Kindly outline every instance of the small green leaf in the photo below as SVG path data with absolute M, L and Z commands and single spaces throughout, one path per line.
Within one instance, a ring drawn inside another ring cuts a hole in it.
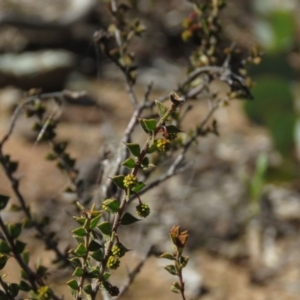
M 72 276 L 81 277 L 82 277 L 83 273 L 83 272 L 82 268 L 78 267 L 77 267 L 74 271 L 72 275 Z
M 74 220 L 82 226 L 83 226 L 86 220 L 86 218 L 82 217 L 78 217 L 74 216 L 74 218 L 73 216 Z
M 4 195 L 0 195 L 0 210 L 4 209 L 6 206 L 10 198 L 9 197 Z
M 96 251 L 91 254 L 91 258 L 92 256 L 96 261 L 101 262 L 103 259 L 103 254 L 101 250 L 100 249 Z
M 24 251 L 26 244 L 19 240 L 17 240 L 15 244 L 16 251 L 20 254 Z
M 104 235 L 108 235 L 110 236 L 112 232 L 111 225 L 108 221 L 104 221 L 106 222 L 103 222 L 97 226 Z
M 88 251 L 96 251 L 102 247 L 99 243 L 94 240 L 91 240 L 91 241 L 88 247 Z
M 0 240 L 0 253 L 9 254 L 10 250 L 10 247 L 9 246 L 5 240 Z
M 140 154 L 140 148 L 139 144 L 131 143 L 125 143 L 125 145 L 126 145 L 133 156 L 138 157 Z
M 105 272 L 103 275 L 103 281 L 107 281 L 111 275 L 111 273 Z
M 5 254 L 0 254 L 0 270 L 2 270 L 5 266 L 7 262 L 7 261 L 9 258 L 9 256 Z
M 81 261 L 78 257 L 74 257 L 68 260 L 72 263 L 72 265 L 75 267 L 82 267 L 82 265 Z
M 23 260 L 26 265 L 28 265 L 29 261 L 29 251 L 27 250 L 23 252 L 22 255 L 21 254 Z
M 66 283 L 70 288 L 74 290 L 78 290 L 79 287 L 77 281 L 74 279 L 71 280 Z
M 83 243 L 80 243 L 76 249 L 74 250 L 74 254 L 75 254 L 80 257 L 84 256 L 85 254 L 86 256 L 87 250 Z
M 170 126 L 166 126 L 167 132 L 170 133 L 178 133 L 183 132 L 175 126 L 173 125 L 168 125 Z
M 129 158 L 127 159 L 121 164 L 130 169 L 133 169 L 134 168 L 136 164 L 134 160 L 131 158 Z
M 91 214 L 92 218 L 95 218 L 99 216 L 101 217 L 102 215 L 102 211 L 100 210 L 95 210 L 91 211 Z
M 177 277 L 178 273 L 174 265 L 168 265 L 163 268 L 166 269 L 170 274 L 175 275 L 176 275 Z
M 43 277 L 46 273 L 48 269 L 49 268 L 44 267 L 46 266 L 41 265 L 40 264 L 37 268 L 36 272 L 38 276 L 39 275 L 41 277 Z
M 92 219 L 90 223 L 90 229 L 94 229 L 97 225 L 100 219 L 101 215 L 98 215 L 98 216 Z
M 157 142 L 156 139 L 148 149 L 147 152 L 148 153 L 150 154 L 155 152 L 155 150 L 156 152 L 158 148 L 157 147 Z
M 83 287 L 83 291 L 84 290 L 86 294 L 91 295 L 93 292 L 91 284 L 87 284 Z
M 10 173 L 13 173 L 17 170 L 18 166 L 18 162 L 14 161 L 10 161 L 8 168 Z
M 117 213 L 119 210 L 120 204 L 118 200 L 116 199 L 107 199 L 102 203 L 106 205 L 105 206 L 109 208 L 109 210 L 113 213 Z
M 143 123 L 144 123 L 147 130 L 150 131 L 150 132 L 155 130 L 156 128 L 157 123 L 155 119 L 143 119 Z
M 84 238 L 82 237 L 77 236 L 73 236 L 75 240 L 76 240 L 78 244 L 83 243 L 84 243 Z
M 22 269 L 21 272 L 21 278 L 25 279 L 26 280 L 30 279 L 29 278 L 28 274 Z
M 26 218 L 24 219 L 23 220 L 23 228 L 28 229 L 32 228 L 33 226 L 33 220 L 31 220 L 27 218 Z M 41 226 L 43 225 L 42 223 Z
M 131 190 L 136 193 L 142 190 L 146 185 L 142 182 L 138 182 L 136 186 Z
M 187 264 L 189 260 L 189 257 L 187 256 L 181 256 L 180 259 L 180 264 L 183 269 Z
M 78 227 L 80 228 L 77 228 L 71 231 L 72 234 L 78 236 L 82 237 L 87 235 L 87 234 L 86 230 L 82 227 Z
M 149 158 L 148 157 L 144 157 L 141 163 L 142 167 L 143 167 L 147 168 L 149 165 Z
M 134 216 L 129 213 L 125 213 L 121 219 L 120 224 L 125 225 L 129 225 L 139 221 L 140 220 L 134 217 Z
M 142 128 L 145 132 L 145 133 L 150 134 L 150 132 L 147 128 L 144 122 L 146 120 L 144 119 L 138 119 L 139 122 Z
M 19 291 L 19 285 L 15 283 L 12 283 L 8 284 L 8 290 L 10 294 L 12 297 L 16 297 L 18 295 Z
M 14 240 L 16 238 L 20 235 L 22 228 L 22 224 L 20 223 L 13 223 L 15 224 L 10 224 L 6 227 L 8 227 L 8 231 L 11 236 Z
M 171 287 L 171 291 L 175 293 L 180 293 L 181 290 L 180 285 L 178 282 L 174 282 Z
M 126 187 L 124 185 L 124 176 L 122 175 L 118 175 L 111 178 L 111 179 L 115 184 L 116 185 L 120 188 L 122 189 L 126 189 Z
M 160 258 L 163 258 L 171 260 L 175 260 L 174 256 L 170 253 L 166 253 L 168 252 L 162 254 L 161 253 Z
M 100 272 L 99 267 L 94 267 L 88 272 L 87 277 L 90 278 L 98 278 L 100 274 Z
M 167 109 L 160 101 L 156 100 L 155 99 L 156 108 L 157 106 L 159 116 L 162 117 L 164 116 L 167 111 Z
M 0 299 L 6 299 L 7 297 L 6 293 L 4 291 L 0 290 Z
M 19 289 L 23 291 L 26 291 L 27 292 L 31 290 L 31 286 L 26 282 L 23 280 L 21 280 L 19 285 Z

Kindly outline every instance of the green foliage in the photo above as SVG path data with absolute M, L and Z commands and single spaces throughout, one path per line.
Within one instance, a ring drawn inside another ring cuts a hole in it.
M 47 141 L 50 147 L 46 159 L 53 162 L 70 179 L 66 192 L 75 194 L 78 215 L 73 217 L 77 223 L 71 233 L 76 243 L 74 247 L 65 253 L 61 252 L 55 233 L 44 230 L 51 221 L 32 214 L 19 187 L 19 179 L 14 175 L 18 167 L 18 161 L 12 161 L 9 155 L 3 155 L 3 147 L 11 133 L 0 141 L 0 162 L 10 182 L 18 203 L 14 208 L 24 212 L 27 221 L 5 224 L 0 217 L 0 227 L 4 237 L 0 241 L 0 268 L 4 269 L 7 261 L 10 257 L 17 260 L 21 269 L 21 279 L 19 283 L 1 283 L 0 296 L 9 299 L 16 297 L 20 290 L 25 291 L 31 299 L 43 300 L 60 299 L 46 283 L 48 268 L 40 264 L 32 268 L 29 263 L 30 255 L 22 238 L 23 228 L 33 228 L 48 250 L 52 250 L 56 255 L 55 262 L 59 263 L 61 268 L 72 267 L 72 278 L 66 282 L 74 299 L 96 299 L 100 289 L 106 290 L 111 297 L 118 296 L 121 291 L 108 281 L 113 273 L 120 265 L 121 259 L 129 250 L 122 244 L 122 235 L 118 230 L 121 225 L 129 226 L 141 220 L 126 211 L 133 201 L 138 201 L 135 212 L 139 218 L 149 217 L 151 207 L 141 199 L 144 192 L 148 189 L 179 173 L 187 151 L 199 136 L 217 132 L 216 120 L 209 124 L 209 120 L 215 110 L 223 104 L 228 104 L 232 96 L 251 97 L 248 81 L 245 77 L 245 64 L 260 61 L 260 54 L 255 50 L 244 59 L 240 58 L 233 49 L 223 48 L 219 14 L 224 5 L 224 1 L 212 1 L 208 0 L 201 3 L 194 2 L 194 9 L 184 21 L 183 40 L 195 42 L 195 49 L 190 57 L 190 63 L 185 80 L 170 95 L 157 100 L 149 100 L 150 85 L 143 100 L 139 102 L 133 88 L 136 81 L 136 70 L 134 53 L 128 50 L 133 37 L 139 37 L 145 30 L 139 19 L 128 18 L 127 12 L 130 8 L 125 4 L 116 4 L 113 0 L 109 6 L 113 22 L 107 26 L 107 30 L 98 30 L 94 36 L 95 46 L 115 64 L 123 74 L 134 112 L 122 139 L 122 144 L 116 160 L 119 164 L 109 177 L 117 190 L 108 192 L 88 209 L 81 195 L 83 181 L 78 178 L 78 171 L 75 166 L 76 161 L 68 152 L 68 143 L 57 139 L 58 119 L 49 111 L 48 104 L 51 99 L 61 109 L 64 90 L 57 95 L 49 94 L 40 94 L 38 90 L 31 91 L 24 105 L 28 117 L 33 118 L 35 123 L 33 129 L 37 135 L 36 142 Z M 211 108 L 201 122 L 196 121 L 192 130 L 181 139 L 183 133 L 180 129 L 188 110 L 180 114 L 180 109 L 186 99 L 196 99 L 205 88 L 199 90 L 200 82 L 207 82 L 206 90 L 213 78 L 218 78 L 228 84 L 232 93 L 224 98 L 217 100 L 210 94 L 209 99 Z M 169 273 L 178 277 L 179 281 L 172 284 L 171 290 L 185 298 L 182 271 L 188 263 L 188 257 L 182 255 L 188 238 L 188 233 L 175 226 L 170 231 L 173 253 L 164 253 L 161 257 L 171 260 L 173 264 L 164 267 Z M 175 161 L 161 179 L 149 186 L 147 181 L 153 172 L 154 160 L 159 164 L 170 158 Z M 144 138 L 142 142 L 134 140 L 133 130 L 139 125 L 144 132 Z M 10 197 L 0 195 L 0 210 L 5 209 Z M 130 283 L 134 278 L 140 269 L 139 263 L 137 269 L 130 274 Z M 231 63 L 231 58 L 238 66 L 224 64 L 227 60 Z M 231 83 L 238 80 L 238 86 Z M 108 190 L 110 186 L 103 186 Z
M 293 101 L 288 82 L 282 78 L 270 75 L 259 78 L 260 84 L 253 88 L 253 94 L 257 100 L 250 104 L 246 102 L 245 110 L 249 117 L 258 124 L 264 125 L 269 129 L 276 148 L 280 151 L 284 158 L 288 158 L 292 156 L 294 145 L 294 132 L 296 121 L 296 115 L 294 111 Z

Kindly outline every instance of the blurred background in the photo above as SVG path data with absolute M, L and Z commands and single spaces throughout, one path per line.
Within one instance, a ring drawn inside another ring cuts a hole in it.
M 220 128 L 220 137 L 209 136 L 199 140 L 188 157 L 193 166 L 185 173 L 168 182 L 145 197 L 151 205 L 153 216 L 137 229 L 139 238 L 123 237 L 131 248 L 140 247 L 139 253 L 130 254 L 127 265 L 136 264 L 137 257 L 144 253 L 153 241 L 163 248 L 168 246 L 165 242 L 169 228 L 174 224 L 180 224 L 190 231 L 191 278 L 196 278 L 196 291 L 191 289 L 194 299 L 300 299 L 300 234 L 300 179 L 299 175 L 300 141 L 300 2 L 296 0 L 281 1 L 277 0 L 229 0 L 221 19 L 225 37 L 229 46 L 232 41 L 246 53 L 257 43 L 264 52 L 262 63 L 248 69 L 255 82 L 253 90 L 254 101 L 233 101 L 229 107 L 220 109 L 216 115 Z M 25 92 L 32 88 L 40 88 L 44 92 L 53 92 L 65 89 L 78 92 L 86 91 L 88 95 L 79 101 L 67 101 L 60 119 L 59 140 L 70 140 L 70 153 L 78 159 L 78 166 L 84 172 L 99 159 L 99 149 L 105 143 L 116 143 L 122 134 L 132 112 L 120 73 L 102 53 L 96 50 L 93 40 L 94 32 L 109 25 L 110 18 L 105 1 L 95 0 L 22 0 L 0 0 L 0 134 L 6 133 L 12 112 L 21 100 Z M 138 66 L 137 94 L 142 97 L 147 85 L 153 80 L 154 91 L 151 99 L 168 93 L 184 78 L 189 56 L 195 45 L 181 41 L 182 22 L 192 10 L 191 2 L 182 0 L 159 1 L 155 0 L 132 0 L 130 16 L 139 17 L 147 29 L 143 36 L 132 44 Z M 43 143 L 33 146 L 36 137 L 30 133 L 31 122 L 21 115 L 14 134 L 5 149 L 16 160 L 20 161 L 20 172 L 23 192 L 35 211 L 42 215 L 50 212 L 60 217 L 51 225 L 57 231 L 62 225 L 72 227 L 68 222 L 70 204 L 63 201 L 60 195 L 67 181 L 50 163 L 44 160 L 48 147 Z M 151 259 L 124 299 L 139 299 L 145 295 L 145 286 L 148 286 L 146 299 L 170 299 L 169 284 L 172 280 Z M 193 109 L 185 130 L 193 128 L 193 121 L 199 119 L 202 103 L 193 103 Z M 50 264 L 51 255 L 40 254 L 43 246 L 34 240 L 31 251 L 45 262 Z M 12 195 L 8 182 L 1 170 L 0 193 Z M 12 264 L 9 272 L 12 280 L 19 275 Z M 9 220 L 15 219 L 14 213 L 7 211 L 4 216 Z M 69 232 L 65 232 L 65 246 L 69 240 Z M 58 283 L 61 278 L 55 275 L 52 280 Z M 158 276 L 149 277 L 149 272 Z M 125 267 L 120 276 L 121 283 Z M 64 289 L 63 285 L 58 285 L 58 289 Z

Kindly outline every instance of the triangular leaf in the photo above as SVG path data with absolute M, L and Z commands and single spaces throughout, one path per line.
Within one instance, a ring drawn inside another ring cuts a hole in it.
M 121 164 L 128 168 L 132 169 L 134 168 L 136 164 L 134 160 L 135 159 L 129 158 L 127 159 Z
M 162 117 L 164 116 L 167 110 L 167 109 L 160 101 L 156 100 L 155 99 L 156 108 L 157 106 L 159 116 Z
M 80 243 L 76 249 L 74 250 L 74 254 L 75 254 L 80 257 L 84 256 L 85 254 L 86 256 L 87 250 L 83 243 Z
M 0 254 L 0 270 L 1 270 L 5 267 L 6 263 L 9 258 L 9 256 L 5 254 Z
M 98 216 L 92 219 L 90 223 L 90 229 L 94 229 L 97 225 L 100 219 L 101 215 L 98 215 Z
M 131 190 L 136 193 L 143 189 L 146 185 L 142 182 L 138 182 L 136 186 Z
M 151 154 L 152 153 L 156 151 L 157 151 L 157 141 L 155 140 L 149 148 L 148 147 L 147 153 Z
M 122 189 L 126 189 L 126 187 L 124 185 L 124 176 L 122 175 L 118 175 L 111 178 L 111 179 L 118 187 Z
M 15 245 L 16 251 L 20 254 L 22 253 L 25 248 L 26 244 L 19 240 L 17 240 Z
M 29 251 L 27 250 L 22 253 L 22 258 L 25 264 L 28 265 L 30 257 L 29 255 Z
M 166 126 L 167 132 L 170 133 L 178 133 L 182 132 L 180 129 L 173 125 L 168 125 L 170 126 Z
M 131 143 L 125 143 L 125 144 L 128 148 L 130 152 L 133 156 L 138 157 L 140 154 L 140 148 L 139 144 Z
M 118 200 L 116 199 L 107 199 L 103 202 L 103 206 L 104 205 L 113 213 L 117 213 L 119 210 L 120 204 Z
M 103 259 L 103 254 L 101 250 L 100 249 L 96 251 L 91 254 L 91 255 L 96 261 L 101 262 Z
M 26 282 L 23 280 L 21 280 L 19 285 L 19 289 L 23 291 L 26 291 L 27 292 L 31 290 L 31 286 Z
M 189 257 L 187 256 L 181 256 L 180 259 L 180 264 L 183 269 L 187 264 L 189 260 Z
M 175 260 L 174 256 L 170 253 L 164 253 L 160 255 L 160 258 L 163 258 L 171 260 Z
M 104 221 L 106 222 L 103 222 L 97 226 L 104 235 L 111 235 L 112 232 L 111 225 L 108 221 Z
M 102 247 L 99 243 L 94 240 L 91 240 L 91 241 L 88 247 L 88 251 L 96 251 Z
M 69 281 L 68 280 L 67 284 L 70 288 L 74 290 L 78 290 L 79 287 L 77 281 L 74 279 L 73 279 Z
M 14 298 L 18 295 L 19 291 L 19 285 L 15 283 L 11 283 L 9 284 L 8 285 L 8 290 L 11 296 Z
M 111 273 L 105 272 L 103 275 L 103 281 L 104 281 L 108 280 L 111 275 Z
M 81 277 L 82 277 L 83 273 L 83 269 L 79 267 L 77 267 L 74 271 L 72 275 L 72 276 Z
M 145 132 L 145 133 L 149 134 L 150 132 L 147 128 L 144 122 L 146 120 L 144 119 L 138 119 L 138 121 L 139 121 L 142 128 Z
M 156 125 L 157 123 L 155 119 L 143 119 L 143 123 L 144 123 L 147 130 L 150 131 L 154 131 L 156 129 Z
M 10 251 L 10 247 L 5 240 L 0 240 L 0 253 L 9 254 Z
M 4 195 L 0 195 L 0 210 L 4 209 L 6 206 L 10 198 L 9 197 Z
M 125 213 L 122 218 L 120 222 L 120 224 L 125 225 L 129 225 L 139 221 L 140 220 L 134 217 L 134 216 L 129 213 Z
M 171 291 L 175 293 L 180 293 L 181 290 L 180 285 L 178 282 L 174 282 L 171 287 Z
M 20 234 L 22 229 L 22 224 L 20 223 L 15 223 L 13 224 L 9 224 L 8 226 L 8 230 L 10 234 L 13 239 L 17 238 Z
M 86 294 L 91 295 L 93 292 L 91 284 L 87 284 L 83 287 L 83 291 L 84 290 Z
M 148 157 L 144 157 L 144 160 L 143 158 L 141 165 L 143 166 L 141 167 L 147 168 L 149 165 L 149 158 Z
M 80 228 L 77 228 L 71 231 L 72 234 L 78 236 L 82 237 L 87 235 L 87 234 L 86 230 L 82 227 L 78 227 Z
M 166 269 L 170 274 L 174 275 L 178 275 L 178 273 L 174 265 L 168 265 L 163 268 Z
M 14 161 L 11 161 L 8 166 L 9 172 L 12 173 L 13 173 L 17 170 L 18 166 L 18 162 Z
M 99 267 L 95 267 L 93 268 L 88 272 L 87 277 L 90 278 L 98 278 L 100 274 L 100 272 Z
M 83 226 L 86 220 L 86 218 L 82 217 L 77 217 L 75 216 L 73 217 L 75 221 L 79 223 L 79 224 Z
M 78 257 L 74 257 L 68 260 L 73 264 L 74 267 L 82 267 L 82 265 L 81 261 Z
M 44 267 L 46 266 L 41 265 L 40 264 L 37 268 L 36 272 L 39 277 L 43 277 L 46 273 L 48 269 L 49 268 Z

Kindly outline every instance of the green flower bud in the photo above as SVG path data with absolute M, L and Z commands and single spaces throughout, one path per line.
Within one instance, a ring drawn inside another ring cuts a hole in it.
M 118 256 L 113 255 L 109 257 L 107 263 L 107 267 L 111 269 L 115 269 L 114 270 L 118 268 L 120 265 L 120 261 Z
M 133 188 L 138 182 L 138 180 L 136 176 L 132 174 L 128 174 L 130 175 L 125 176 L 124 181 L 124 186 L 127 188 Z
M 114 245 L 112 249 L 112 253 L 113 255 L 118 257 L 122 257 L 126 254 L 127 250 L 122 244 L 118 244 Z
M 37 299 L 40 300 L 51 300 L 53 296 L 53 292 L 49 286 L 44 286 L 40 287 L 37 291 Z
M 160 152 L 165 152 L 169 150 L 170 148 L 170 140 L 165 138 L 166 139 L 161 139 L 157 140 L 157 147 Z
M 150 214 L 150 210 L 149 205 L 145 203 L 142 203 L 136 206 L 136 214 L 140 217 L 145 218 Z

